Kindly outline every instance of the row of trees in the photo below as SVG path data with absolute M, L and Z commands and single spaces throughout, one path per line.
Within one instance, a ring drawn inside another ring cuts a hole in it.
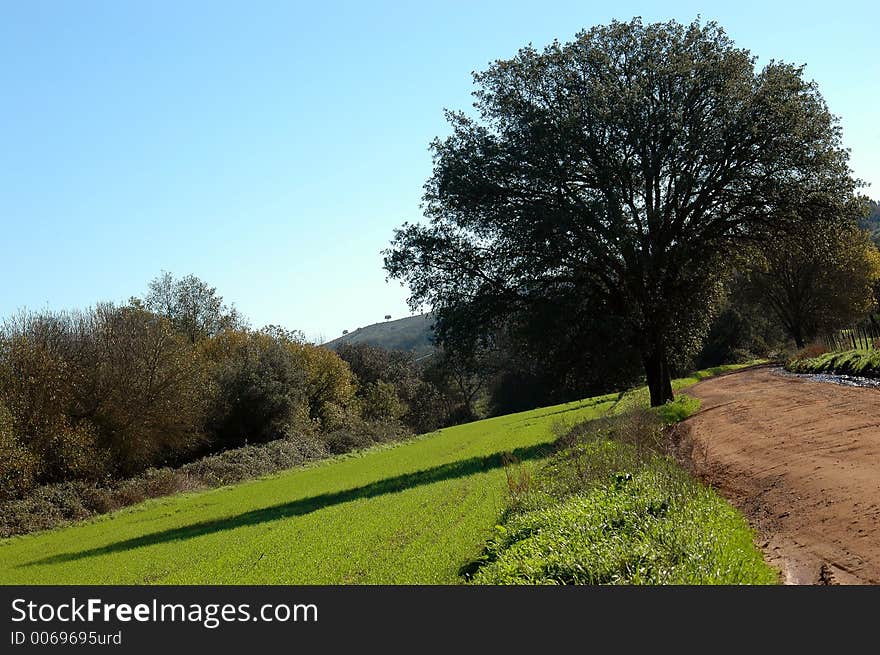
M 723 278 L 713 318 L 696 351 L 670 359 L 674 375 L 719 364 L 777 356 L 807 344 L 877 311 L 880 286 L 880 253 L 864 231 L 852 222 L 819 222 L 808 231 L 778 237 L 739 251 L 736 264 Z M 469 380 L 469 389 L 476 392 L 482 412 L 501 414 L 597 395 L 639 384 L 644 373 L 639 354 L 628 342 L 624 322 L 602 308 L 586 308 L 564 304 L 559 299 L 521 317 L 519 321 L 509 319 L 486 340 L 477 346 L 476 356 L 465 357 L 445 351 L 443 358 L 454 361 L 456 365 L 445 364 L 442 369 L 455 372 L 455 380 Z M 467 354 L 472 344 L 457 344 Z
M 274 326 L 252 331 L 234 309 L 227 307 L 214 289 L 193 276 L 175 279 L 167 273 L 151 283 L 149 293 L 122 306 L 102 304 L 86 311 L 63 313 L 23 313 L 6 321 L 0 331 L 0 488 L 5 496 L 20 495 L 37 484 L 74 479 L 96 480 L 125 477 L 153 466 L 178 464 L 207 453 L 297 434 L 323 440 L 332 453 L 416 432 L 438 428 L 461 416 L 455 397 L 448 388 L 428 380 L 407 354 L 392 354 L 365 346 L 347 346 L 342 355 L 305 341 L 302 334 Z
M 555 42 L 540 52 L 531 46 L 475 75 L 474 112 L 447 112 L 452 135 L 433 141 L 434 169 L 423 198 L 428 224 L 403 224 L 385 255 L 388 275 L 409 284 L 412 308 L 429 305 L 436 315 L 438 340 L 447 349 L 470 357 L 479 352 L 519 352 L 532 368 L 550 367 L 549 375 L 566 376 L 573 387 L 584 388 L 597 375 L 628 376 L 635 357 L 647 381 L 653 406 L 672 399 L 671 374 L 698 355 L 735 282 L 756 291 L 797 343 L 867 308 L 876 255 L 853 225 L 861 208 L 837 118 L 829 111 L 815 83 L 805 79 L 803 67 L 773 60 L 759 70 L 754 55 L 736 46 L 717 23 L 645 23 L 638 19 L 583 30 L 570 44 Z M 824 303 L 837 286 L 839 298 Z

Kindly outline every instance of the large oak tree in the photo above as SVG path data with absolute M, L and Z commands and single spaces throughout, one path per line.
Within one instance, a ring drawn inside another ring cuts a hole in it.
M 750 52 L 736 47 L 717 24 L 645 24 L 636 19 L 581 31 L 571 43 L 553 43 L 541 51 L 529 46 L 475 74 L 475 112 L 447 112 L 452 135 L 433 141 L 434 171 L 426 186 L 423 207 L 429 224 L 404 224 L 397 232 L 384 262 L 389 275 L 410 284 L 412 306 L 432 305 L 441 341 L 457 329 L 472 333 L 475 325 L 514 315 L 555 297 L 612 312 L 623 320 L 629 342 L 641 352 L 653 406 L 672 399 L 669 361 L 701 338 L 729 251 L 742 239 L 757 239 L 765 229 L 803 220 L 804 213 L 791 210 L 803 202 L 829 209 L 850 197 L 854 188 L 837 124 L 814 83 L 804 79 L 802 67 L 772 61 L 759 70 Z

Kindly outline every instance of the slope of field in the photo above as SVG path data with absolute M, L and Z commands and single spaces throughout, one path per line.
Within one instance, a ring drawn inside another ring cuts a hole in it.
M 45 533 L 13 538 L 0 542 L 0 583 L 113 583 L 256 584 L 279 583 L 457 583 L 459 566 L 478 552 L 504 505 L 506 488 L 501 454 L 511 450 L 521 461 L 540 458 L 553 438 L 553 425 L 559 421 L 572 422 L 599 415 L 614 404 L 614 395 L 453 427 L 406 444 L 341 458 L 232 487 L 147 502 L 87 523 Z
M 698 445 L 697 472 L 742 510 L 763 537 L 767 558 L 783 570 L 787 582 L 805 584 L 828 583 L 880 583 L 880 433 L 880 390 L 851 387 L 776 374 L 768 368 L 757 368 L 700 383 L 687 392 L 703 400 L 703 411 L 686 421 Z
M 0 582 L 7 584 L 124 584 L 161 583 L 204 584 L 459 583 L 459 568 L 479 554 L 508 498 L 503 453 L 512 452 L 521 462 L 544 459 L 559 427 L 601 415 L 645 394 L 623 396 L 614 394 L 448 428 L 407 443 L 343 457 L 231 487 L 154 500 L 75 526 L 0 541 Z

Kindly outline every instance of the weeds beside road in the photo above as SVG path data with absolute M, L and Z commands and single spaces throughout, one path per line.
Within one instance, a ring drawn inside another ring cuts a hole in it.
M 477 584 L 768 584 L 776 583 L 779 574 L 766 564 L 754 544 L 754 535 L 745 519 L 721 497 L 692 478 L 672 457 L 674 448 L 667 425 L 698 411 L 699 401 L 681 394 L 677 401 L 655 411 L 631 408 L 613 417 L 583 423 L 568 430 L 559 438 L 557 452 L 534 471 L 510 475 L 512 503 L 480 557 L 464 571 Z

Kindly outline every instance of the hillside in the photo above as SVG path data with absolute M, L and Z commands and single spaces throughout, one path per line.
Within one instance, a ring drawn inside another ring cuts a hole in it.
M 417 357 L 431 353 L 434 349 L 431 339 L 432 331 L 431 329 L 433 318 L 431 313 L 421 315 L 386 321 L 359 328 L 349 333 L 323 344 L 333 350 L 344 343 L 355 344 L 364 344 L 381 347 L 390 350 L 395 350 L 411 352 Z
M 874 201 L 870 201 L 870 214 L 865 218 L 860 220 L 861 227 L 869 231 L 874 242 L 880 245 L 880 204 Z
M 461 564 L 477 555 L 504 506 L 506 490 L 501 454 L 511 450 L 523 461 L 542 457 L 553 438 L 552 423 L 594 417 L 613 405 L 614 395 L 453 427 L 406 444 L 335 459 L 268 478 L 201 493 L 179 495 L 145 503 L 68 528 L 0 541 L 0 579 L 3 583 L 144 584 L 273 584 L 414 583 L 458 583 Z
M 402 444 L 336 458 L 269 477 L 205 492 L 184 494 L 151 501 L 63 529 L 0 540 L 0 581 L 6 584 L 256 584 L 460 583 L 462 566 L 479 555 L 509 500 L 511 454 L 532 469 L 547 460 L 561 424 L 571 425 L 612 412 L 622 403 L 619 395 L 613 394 L 553 407 L 549 407 L 448 428 Z M 737 518 L 732 523 L 740 545 L 732 552 L 709 540 L 710 548 L 760 562 Z M 709 493 L 712 510 L 735 519 L 727 503 Z M 644 389 L 627 397 L 644 406 L 648 398 Z M 677 381 L 676 387 L 695 383 L 699 377 Z M 715 527 L 709 538 L 726 532 Z

